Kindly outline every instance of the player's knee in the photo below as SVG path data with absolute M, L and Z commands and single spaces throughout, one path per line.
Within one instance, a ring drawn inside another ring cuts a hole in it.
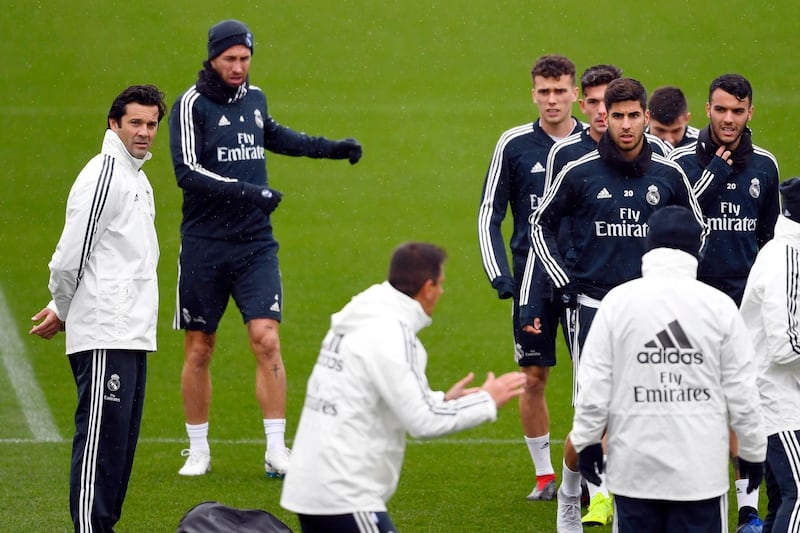
M 191 367 L 204 368 L 208 367 L 210 363 L 213 354 L 214 346 L 213 340 L 203 336 L 196 335 L 194 336 L 187 336 L 185 344 L 185 364 Z
M 535 395 L 544 393 L 546 387 L 548 374 L 546 367 L 535 367 L 523 367 L 522 370 L 526 377 L 525 386 L 525 393 Z
M 267 360 L 271 360 L 280 358 L 280 341 L 277 331 L 273 330 L 263 330 L 258 335 L 251 338 L 251 347 L 255 356 L 258 358 L 263 358 Z

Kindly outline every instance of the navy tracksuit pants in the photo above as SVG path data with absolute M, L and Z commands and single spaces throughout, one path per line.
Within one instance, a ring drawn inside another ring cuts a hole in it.
M 765 478 L 766 491 L 768 498 L 768 510 L 765 518 L 763 532 L 768 533 L 780 533 L 800 531 L 800 501 L 798 501 L 798 492 L 800 492 L 800 430 L 784 431 L 768 436 L 767 458 Z
M 76 533 L 110 533 L 119 519 L 131 472 L 142 416 L 146 379 L 146 351 L 106 350 L 101 349 L 71 354 L 69 359 L 77 389 L 77 402 L 70 474 L 70 511 Z

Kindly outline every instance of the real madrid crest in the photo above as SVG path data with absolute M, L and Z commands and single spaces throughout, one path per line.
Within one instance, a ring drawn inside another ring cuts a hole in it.
M 264 121 L 261 113 L 259 109 L 254 110 L 255 121 L 256 123 L 259 128 L 263 128 L 264 126 Z
M 107 383 L 107 389 L 112 392 L 117 392 L 120 388 L 120 379 L 119 375 L 115 373 L 111 375 Z
M 761 192 L 760 181 L 755 177 L 750 180 L 749 194 L 755 199 L 759 198 Z
M 658 205 L 660 201 L 660 193 L 656 185 L 652 184 L 648 186 L 646 197 L 646 201 L 651 205 Z

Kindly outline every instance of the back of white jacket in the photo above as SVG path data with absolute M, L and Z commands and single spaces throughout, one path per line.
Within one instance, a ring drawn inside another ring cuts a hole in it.
M 734 302 L 721 292 L 695 279 L 697 262 L 690 254 L 660 247 L 643 255 L 643 277 L 616 287 L 603 300 L 589 332 L 579 369 L 579 390 L 571 439 L 578 451 L 600 440 L 607 425 L 608 431 L 607 486 L 612 493 L 638 498 L 686 501 L 719 497 L 729 487 L 729 421 L 739 440 L 739 455 L 750 462 L 764 461 L 766 452 L 766 436 L 759 406 L 751 342 Z
M 88 162 L 75 181 L 68 197 L 64 229 L 49 265 L 50 273 L 49 288 L 53 299 L 49 305 L 66 324 L 66 353 L 70 354 L 93 349 L 122 349 L 152 351 L 156 350 L 156 329 L 158 305 L 157 266 L 159 251 L 154 222 L 155 212 L 152 188 L 141 167 L 150 154 L 144 159 L 135 159 L 128 152 L 116 133 L 109 129 L 105 134 L 101 153 Z
M 496 419 L 496 405 L 489 394 L 483 391 L 445 402 L 443 392 L 430 390 L 425 373 L 427 354 L 416 334 L 431 322 L 418 302 L 393 288 L 388 282 L 373 286 L 355 297 L 340 312 L 335 314 L 307 386 L 305 402 L 293 445 L 291 465 L 284 481 L 281 505 L 291 511 L 311 515 L 352 513 L 358 511 L 386 511 L 385 505 L 396 489 L 403 461 L 407 433 L 418 438 L 437 437 Z

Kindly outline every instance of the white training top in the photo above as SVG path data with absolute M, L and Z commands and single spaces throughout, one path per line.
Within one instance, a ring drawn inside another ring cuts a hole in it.
M 70 354 L 93 349 L 119 349 L 155 351 L 158 302 L 157 266 L 159 250 L 154 222 L 155 212 L 153 190 L 141 167 L 151 154 L 140 160 L 131 156 L 116 133 L 109 129 L 105 132 L 101 153 L 90 160 L 78 175 L 68 197 L 64 229 L 49 265 L 50 273 L 49 288 L 53 299 L 48 305 L 66 324 L 66 353 Z
M 689 254 L 676 249 L 656 248 L 642 256 L 642 277 L 613 288 L 603 299 L 588 334 L 578 374 L 579 387 L 571 439 L 579 452 L 592 443 L 599 443 L 607 426 L 607 485 L 610 492 L 628 497 L 682 501 L 702 500 L 723 495 L 729 488 L 729 426 L 739 439 L 739 456 L 754 463 L 766 459 L 766 434 L 758 400 L 752 342 L 734 302 L 722 292 L 696 280 L 697 260 Z

